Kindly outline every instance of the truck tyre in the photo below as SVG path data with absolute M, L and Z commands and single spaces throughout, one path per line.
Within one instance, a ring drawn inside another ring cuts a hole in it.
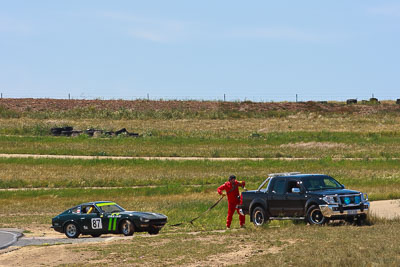
M 255 226 L 261 226 L 265 223 L 267 222 L 268 218 L 266 214 L 266 213 L 262 207 L 259 206 L 255 208 L 254 209 L 252 213 L 253 222 Z
M 76 238 L 80 235 L 80 231 L 78 227 L 75 223 L 69 222 L 71 223 L 67 223 L 64 229 L 65 235 L 69 238 Z
M 359 226 L 365 225 L 367 221 L 367 216 L 366 214 L 362 214 L 358 216 L 357 219 L 356 224 Z
M 132 222 L 128 220 L 123 220 L 125 221 L 122 221 L 120 228 L 121 233 L 122 233 L 126 236 L 132 236 L 134 232 L 134 226 Z
M 307 210 L 307 214 L 306 218 L 310 225 L 322 225 L 328 222 L 329 219 L 323 216 L 323 215 L 320 209 L 317 205 L 313 205 Z

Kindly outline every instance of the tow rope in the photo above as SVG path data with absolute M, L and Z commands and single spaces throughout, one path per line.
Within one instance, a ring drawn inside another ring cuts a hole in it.
M 220 199 L 206 210 L 206 211 L 203 212 L 198 216 L 194 218 L 188 222 L 183 222 L 172 225 L 169 225 L 173 227 L 179 226 L 185 223 L 188 223 L 193 224 L 193 222 L 211 210 L 216 206 L 218 205 L 221 200 L 226 196 L 224 195 L 222 195 Z
M 205 211 L 198 216 L 189 221 L 190 224 L 193 224 L 193 222 L 211 210 L 216 206 L 218 205 L 221 200 L 225 197 L 225 194 L 223 194 L 220 199 Z M 227 195 L 232 192 L 237 188 L 237 185 L 234 185 L 227 193 Z M 186 222 L 180 222 L 182 223 L 173 224 L 175 225 L 169 225 L 173 227 L 179 226 L 185 223 Z

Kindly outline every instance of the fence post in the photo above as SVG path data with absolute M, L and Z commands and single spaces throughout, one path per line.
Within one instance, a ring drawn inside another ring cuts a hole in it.
M 224 93 L 224 103 L 226 100 L 226 95 Z

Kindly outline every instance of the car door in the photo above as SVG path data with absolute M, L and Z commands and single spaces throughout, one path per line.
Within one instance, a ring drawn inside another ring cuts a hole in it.
M 103 233 L 105 232 L 105 228 L 104 221 L 97 209 L 93 206 L 82 206 L 82 212 L 80 218 L 83 230 L 86 233 Z
M 270 213 L 273 217 L 285 215 L 283 213 L 283 208 L 285 204 L 285 197 L 286 199 L 285 190 L 285 185 L 286 181 L 285 178 L 275 178 L 273 181 L 272 187 L 270 190 L 268 200 L 268 208 Z
M 304 215 L 304 205 L 306 200 L 304 192 L 299 182 L 295 179 L 289 179 L 287 180 L 286 189 L 286 197 L 285 204 L 283 208 L 283 213 L 288 216 L 297 217 L 305 216 Z M 294 191 L 300 191 L 298 192 L 293 192 L 293 188 L 297 188 L 298 189 Z

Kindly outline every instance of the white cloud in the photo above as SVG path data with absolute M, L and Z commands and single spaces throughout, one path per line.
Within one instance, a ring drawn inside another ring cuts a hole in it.
M 377 6 L 368 8 L 367 11 L 372 14 L 376 15 L 393 16 L 400 16 L 400 4 L 386 4 L 388 5 Z
M 28 34 L 32 33 L 32 29 L 31 26 L 25 23 L 24 22 L 9 18 L 0 16 L 0 32 L 12 33 L 21 34 Z
M 284 27 L 261 27 L 259 28 L 239 28 L 232 31 L 230 35 L 237 38 L 246 38 L 263 39 L 282 40 L 286 40 L 306 42 L 322 42 L 336 40 L 341 37 L 337 35 L 325 33 L 315 33 L 302 30 L 294 28 Z
M 129 35 L 134 37 L 138 39 L 141 39 L 155 42 L 162 43 L 169 42 L 169 38 L 168 37 L 153 30 L 135 29 L 131 30 L 129 30 L 128 33 Z
M 185 34 L 185 23 L 179 21 L 171 20 L 164 20 L 160 19 L 150 18 L 127 14 L 114 12 L 104 12 L 100 14 L 101 17 L 126 24 L 125 29 L 126 33 L 134 38 L 141 39 L 149 41 L 166 43 L 167 42 L 172 42 L 179 39 L 182 39 Z

